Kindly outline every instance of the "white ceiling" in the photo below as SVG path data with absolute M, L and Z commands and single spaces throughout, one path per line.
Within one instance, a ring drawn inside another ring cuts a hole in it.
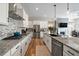
M 54 16 L 54 5 L 53 7 L 54 3 L 23 3 L 22 5 L 26 12 L 26 14 L 27 12 L 29 16 L 32 17 L 46 17 L 53 18 Z M 65 3 L 56 3 L 56 17 L 60 18 L 61 17 L 67 17 L 67 4 Z M 79 3 L 70 3 L 69 5 L 70 13 L 77 11 L 79 11 Z M 38 8 L 38 11 L 36 11 L 36 8 Z

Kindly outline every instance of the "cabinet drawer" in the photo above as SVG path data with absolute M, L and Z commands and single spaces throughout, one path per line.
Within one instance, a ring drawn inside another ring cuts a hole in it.
M 17 50 L 16 52 L 11 55 L 13 56 L 21 56 L 20 51 Z
M 77 52 L 74 50 L 64 45 L 63 47 L 63 51 L 64 51 L 70 55 L 75 56 L 79 56 L 79 52 Z
M 16 45 L 16 46 L 11 49 L 11 54 L 12 56 L 15 52 L 19 51 L 20 53 L 21 45 L 20 47 L 21 44 L 20 43 Z

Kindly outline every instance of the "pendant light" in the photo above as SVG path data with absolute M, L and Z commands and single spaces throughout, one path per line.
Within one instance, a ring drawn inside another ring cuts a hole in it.
M 56 4 L 54 4 L 54 20 L 56 20 Z
M 57 31 L 56 26 L 56 4 L 52 5 L 54 6 L 54 16 L 55 26 L 54 31 L 56 35 L 56 29 Z
M 68 16 L 70 16 L 70 12 L 69 3 L 67 3 L 67 15 L 68 21 L 70 21 L 70 17 Z
M 69 3 L 67 3 L 67 14 L 69 14 Z

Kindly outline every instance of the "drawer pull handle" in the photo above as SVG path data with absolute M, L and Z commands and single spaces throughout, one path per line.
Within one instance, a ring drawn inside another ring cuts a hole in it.
M 72 55 L 74 56 L 74 54 L 72 52 L 68 51 L 66 52 L 68 52 Z

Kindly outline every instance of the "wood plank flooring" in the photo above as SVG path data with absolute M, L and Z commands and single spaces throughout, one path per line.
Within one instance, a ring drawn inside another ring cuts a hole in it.
M 27 51 L 25 55 L 26 56 L 49 56 L 50 54 L 48 49 L 44 43 L 42 39 L 36 38 L 32 38 L 32 39 L 31 43 L 30 43 Z

